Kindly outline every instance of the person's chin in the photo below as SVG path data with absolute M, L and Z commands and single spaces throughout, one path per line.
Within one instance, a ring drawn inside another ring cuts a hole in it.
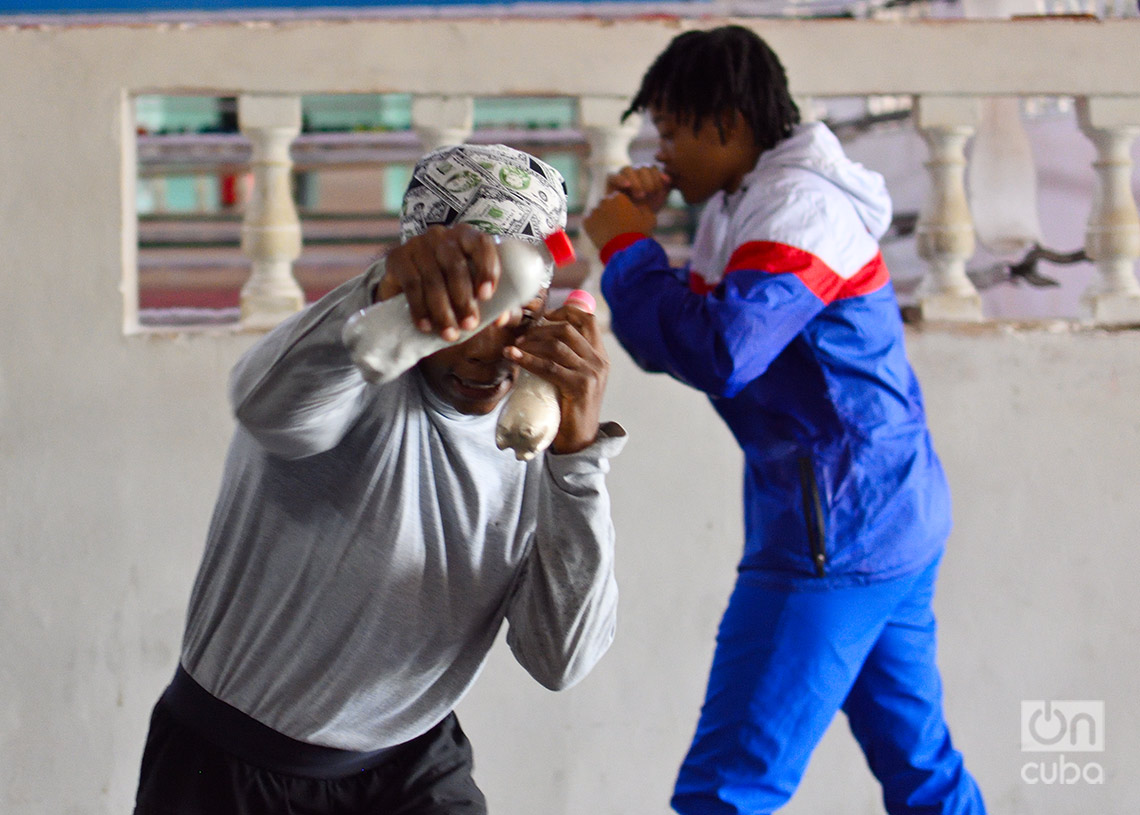
M 694 206 L 704 204 L 712 197 L 713 193 L 681 187 L 675 187 L 680 194 L 685 203 L 690 206 Z

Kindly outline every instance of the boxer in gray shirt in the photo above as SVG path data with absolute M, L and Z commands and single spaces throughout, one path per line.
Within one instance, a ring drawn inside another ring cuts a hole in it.
M 464 208 L 449 198 L 440 223 L 424 222 L 420 205 L 402 244 L 369 270 L 285 322 L 251 348 L 232 372 L 230 395 L 237 422 L 203 560 L 191 597 L 180 665 L 152 718 L 137 798 L 136 815 L 169 812 L 217 815 L 294 811 L 335 812 L 482 813 L 486 805 L 471 777 L 470 748 L 451 712 L 477 676 L 504 620 L 513 655 L 536 680 L 555 691 L 580 681 L 608 648 L 614 633 L 617 593 L 613 572 L 614 534 L 604 476 L 626 439 L 620 426 L 598 420 L 609 364 L 594 316 L 569 307 L 552 311 L 540 324 L 545 292 L 519 314 L 507 314 L 467 341 L 438 352 L 390 384 L 370 385 L 350 361 L 340 335 L 347 318 L 376 300 L 407 293 L 413 317 L 447 338 L 472 325 L 498 277 L 497 256 L 488 235 L 462 219 L 514 190 L 522 171 L 559 194 L 520 200 L 535 211 L 527 224 L 564 225 L 565 199 L 556 170 L 517 150 L 465 146 L 422 159 L 416 170 L 439 175 L 467 159 L 487 172 Z M 496 416 L 521 367 L 547 379 L 559 389 L 562 421 L 550 449 L 526 463 L 495 447 Z M 503 163 L 513 168 L 510 189 L 499 182 Z

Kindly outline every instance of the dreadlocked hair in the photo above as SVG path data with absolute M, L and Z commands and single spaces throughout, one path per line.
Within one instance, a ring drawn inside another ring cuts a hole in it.
M 763 150 L 769 149 L 790 135 L 800 120 L 800 113 L 790 94 L 784 68 L 771 48 L 751 30 L 735 24 L 708 30 L 690 31 L 677 36 L 657 58 L 643 77 L 640 88 L 622 117 L 622 122 L 633 113 L 655 108 L 672 114 L 695 131 L 707 117 L 714 122 L 722 139 L 725 135 L 725 122 L 738 110 L 751 128 L 758 146 Z

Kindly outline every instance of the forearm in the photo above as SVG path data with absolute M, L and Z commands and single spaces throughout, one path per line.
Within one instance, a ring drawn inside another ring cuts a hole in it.
M 654 240 L 643 240 L 626 246 L 609 258 L 601 280 L 601 289 L 611 311 L 611 327 L 616 337 L 639 365 L 647 371 L 667 373 L 685 384 L 712 395 L 723 395 L 732 374 L 732 358 L 724 348 L 712 315 L 706 307 L 705 298 L 690 291 L 684 276 L 670 266 L 663 248 Z
M 663 248 L 652 240 L 642 240 L 617 253 L 608 263 L 602 278 L 602 291 L 610 307 L 614 334 L 639 364 L 647 370 L 667 372 L 679 380 L 712 396 L 732 396 L 765 371 L 775 358 L 822 308 L 823 303 L 793 275 L 772 273 L 759 269 L 727 269 L 725 278 L 710 294 L 697 293 L 669 267 Z
M 236 419 L 267 449 L 287 458 L 298 458 L 332 449 L 356 419 L 367 383 L 350 358 L 340 336 L 347 318 L 371 304 L 377 268 L 346 283 L 279 325 L 246 352 L 231 372 L 229 395 Z
M 563 456 L 547 454 L 544 462 L 535 539 L 523 573 L 512 594 L 507 614 L 509 625 L 507 641 L 516 658 L 537 681 L 554 691 L 569 687 L 583 679 L 609 647 L 616 627 L 617 588 L 613 570 L 615 534 L 604 480 L 609 460 L 624 446 L 625 432 L 616 424 L 605 424 L 596 443 L 582 452 Z

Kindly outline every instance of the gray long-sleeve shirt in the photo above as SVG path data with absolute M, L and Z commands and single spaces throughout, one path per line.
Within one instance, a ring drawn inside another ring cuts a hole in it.
M 208 692 L 288 737 L 317 744 L 364 752 L 399 743 L 423 733 L 450 712 L 475 679 L 505 618 L 509 624 L 507 641 L 517 659 L 543 686 L 566 688 L 587 674 L 611 643 L 615 627 L 617 591 L 613 573 L 614 533 L 603 475 L 626 439 L 620 426 L 608 423 L 593 446 L 573 455 L 544 454 L 525 464 L 494 445 L 495 414 L 479 417 L 460 414 L 436 396 L 415 370 L 384 386 L 368 385 L 351 363 L 339 337 L 347 317 L 369 304 L 368 288 L 378 270 L 343 285 L 269 334 L 241 358 L 231 377 L 231 400 L 239 422 L 230 450 L 204 556 L 188 611 L 181 665 Z

